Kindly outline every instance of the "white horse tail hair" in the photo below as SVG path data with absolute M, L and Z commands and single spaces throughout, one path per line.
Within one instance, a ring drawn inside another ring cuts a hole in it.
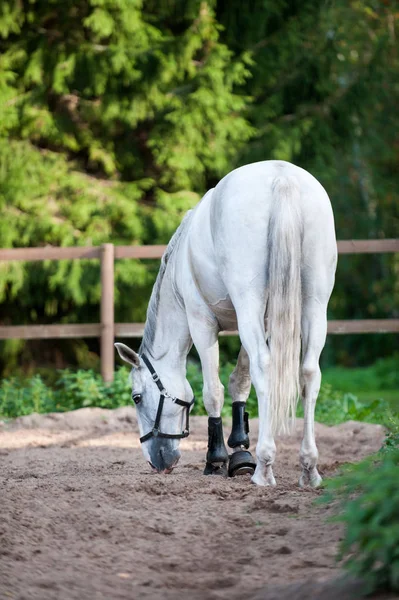
M 291 176 L 277 176 L 272 183 L 272 194 L 273 198 L 268 233 L 268 262 L 267 266 L 268 286 L 268 303 L 267 307 L 268 327 L 268 342 L 270 350 L 269 389 L 270 425 L 273 433 L 289 431 L 294 423 L 299 392 L 299 372 L 301 341 L 301 271 L 302 221 L 299 200 L 300 193 L 297 180 Z

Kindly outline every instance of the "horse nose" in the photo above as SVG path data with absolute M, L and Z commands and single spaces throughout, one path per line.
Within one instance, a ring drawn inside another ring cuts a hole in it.
M 167 471 L 175 466 L 181 455 L 173 440 L 161 439 L 157 438 L 151 440 L 149 450 L 151 466 L 155 468 L 159 472 Z

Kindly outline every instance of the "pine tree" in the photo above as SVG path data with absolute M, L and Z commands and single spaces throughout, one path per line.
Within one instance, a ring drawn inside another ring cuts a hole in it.
M 399 8 L 397 0 L 374 1 L 338 0 L 328 3 L 279 0 L 145 0 L 2 0 L 0 10 L 0 246 L 117 244 L 166 243 L 186 211 L 230 169 L 248 162 L 273 158 L 289 160 L 309 170 L 324 184 L 333 201 L 338 238 L 398 237 L 398 59 L 396 43 Z M 41 265 L 12 263 L 0 266 L 0 315 L 3 323 L 65 322 L 98 321 L 98 263 L 66 261 Z M 338 281 L 330 306 L 333 318 L 395 317 L 399 298 L 396 282 L 397 258 L 393 256 L 343 258 L 340 262 Z M 117 320 L 143 320 L 150 288 L 158 265 L 123 260 L 116 265 Z M 366 338 L 346 342 L 345 356 L 362 360 L 391 351 L 395 340 L 385 337 L 371 346 Z M 9 342 L 5 346 L 8 358 L 23 343 Z
M 144 2 L 138 0 L 29 0 L 18 2 L 7 0 L 0 5 L 0 103 L 4 108 L 0 116 L 0 246 L 73 245 L 98 244 L 111 241 L 117 244 L 166 243 L 187 209 L 198 201 L 210 178 L 217 179 L 233 167 L 237 149 L 242 147 L 253 131 L 242 114 L 248 99 L 234 90 L 249 76 L 249 59 L 245 52 L 233 59 L 232 52 L 220 40 L 220 28 L 215 18 L 212 2 Z M 13 322 L 98 321 L 99 282 L 97 265 L 85 261 L 61 262 L 42 265 L 11 264 L 0 267 L 0 290 L 2 321 Z M 144 320 L 148 290 L 156 273 L 135 261 L 122 261 L 116 269 L 117 317 L 121 320 Z M 21 346 L 10 341 L 5 347 Z M 135 289 L 133 305 L 131 289 Z

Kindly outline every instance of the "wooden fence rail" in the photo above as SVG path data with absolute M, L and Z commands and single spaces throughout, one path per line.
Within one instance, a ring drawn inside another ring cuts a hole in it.
M 0 326 L 0 339 L 52 339 L 86 337 L 101 337 L 101 372 L 105 381 L 111 381 L 114 373 L 114 350 L 113 343 L 115 337 L 141 337 L 144 329 L 144 323 L 114 323 L 114 259 L 157 259 L 161 257 L 166 247 L 162 245 L 142 246 L 115 246 L 111 244 L 105 244 L 99 247 L 53 247 L 0 249 L 0 261 L 32 261 L 78 259 L 99 259 L 101 263 L 101 323 L 97 324 L 12 325 Z M 328 322 L 328 334 L 365 333 L 388 333 L 399 332 L 399 319 L 378 319 L 376 320 L 334 320 Z M 352 240 L 338 241 L 338 254 L 381 253 L 399 253 L 399 239 L 388 239 L 384 240 Z M 221 335 L 234 335 L 236 332 L 222 332 Z

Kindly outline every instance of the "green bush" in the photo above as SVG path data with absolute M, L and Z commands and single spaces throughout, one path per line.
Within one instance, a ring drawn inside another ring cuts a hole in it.
M 105 384 L 100 375 L 92 371 L 79 370 L 75 372 L 67 370 L 61 371 L 53 389 L 47 385 L 39 375 L 25 380 L 19 378 L 3 379 L 0 386 L 0 418 L 13 418 L 33 413 L 61 412 L 86 407 L 95 406 L 110 409 L 129 404 L 131 400 L 131 389 L 128 379 L 128 368 L 122 367 L 116 371 L 114 380 L 110 385 Z
M 13 418 L 19 416 L 27 415 L 33 412 L 50 412 L 56 410 L 55 404 L 54 393 L 42 380 L 40 376 L 35 376 L 25 382 L 23 382 L 16 378 L 8 379 L 3 380 L 0 387 L 0 417 Z
M 386 421 L 387 429 L 388 427 L 385 442 L 381 451 L 383 453 L 390 452 L 391 450 L 399 448 L 399 416 L 397 415 L 389 414 Z
M 0 387 L 0 418 L 11 418 L 32 413 L 60 412 L 84 407 L 95 406 L 106 408 L 115 408 L 131 403 L 131 388 L 128 379 L 129 370 L 125 367 L 120 367 L 115 374 L 114 380 L 110 385 L 105 384 L 99 374 L 91 370 L 63 370 L 58 372 L 56 379 L 52 378 L 51 384 L 44 381 L 40 375 L 24 379 L 16 377 L 2 380 Z M 349 420 L 355 420 L 379 423 L 385 423 L 389 412 L 389 404 L 381 399 L 368 403 L 362 403 L 354 394 L 338 392 L 330 385 L 324 384 L 321 388 L 316 408 L 316 420 L 329 425 L 337 424 Z M 202 374 L 198 362 L 188 361 L 187 375 L 196 398 L 193 415 L 206 415 L 202 395 Z M 234 368 L 233 364 L 226 363 L 220 367 L 220 376 L 226 391 L 226 400 L 221 414 L 225 417 L 231 417 L 231 400 L 227 394 L 229 376 Z M 251 417 L 258 416 L 258 407 L 255 393 L 252 387 L 247 403 L 247 409 Z M 298 417 L 303 415 L 302 404 L 298 404 Z
M 325 384 L 321 386 L 316 406 L 315 417 L 317 421 L 330 425 L 338 424 L 350 420 L 364 421 L 374 423 L 384 423 L 389 409 L 389 404 L 383 398 L 377 399 L 370 403 L 361 401 L 357 396 L 351 393 L 344 393 L 334 390 L 330 384 Z M 303 409 L 299 404 L 298 414 L 303 417 Z
M 381 591 L 399 591 L 399 449 L 398 445 L 399 437 L 395 440 L 388 436 L 384 451 L 356 465 L 351 465 L 337 477 L 326 483 L 327 491 L 323 501 L 335 501 L 338 514 L 336 520 L 345 523 L 345 534 L 340 546 L 339 559 L 342 559 L 344 568 L 363 581 L 365 593 L 373 593 Z
M 387 414 L 389 410 L 389 403 L 382 399 L 378 399 L 372 402 L 361 402 L 354 394 L 341 392 L 334 390 L 331 384 L 322 384 L 316 406 L 316 421 L 331 425 L 338 424 L 350 420 L 356 420 L 377 423 L 385 423 Z M 189 361 L 187 375 L 195 394 L 197 401 L 194 414 L 206 414 L 202 401 L 202 375 L 198 363 Z M 220 378 L 226 390 L 226 398 L 222 413 L 223 416 L 231 416 L 231 401 L 227 393 L 229 377 L 235 365 L 231 363 L 226 363 L 220 367 Z M 247 407 L 250 417 L 258 417 L 258 406 L 255 392 L 252 386 L 247 403 Z M 302 417 L 303 413 L 302 403 L 298 403 L 297 416 Z

